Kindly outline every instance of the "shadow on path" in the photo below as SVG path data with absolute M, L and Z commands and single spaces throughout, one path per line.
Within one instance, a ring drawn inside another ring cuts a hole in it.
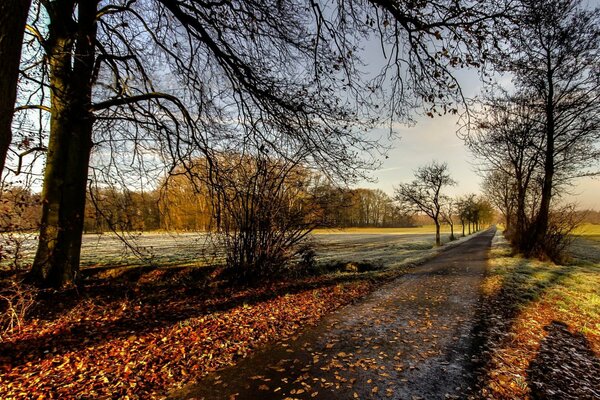
M 564 323 L 554 321 L 544 328 L 547 332 L 547 336 L 542 340 L 538 354 L 535 360 L 531 362 L 528 371 L 528 379 L 533 399 L 554 399 L 558 400 L 595 399 L 600 399 L 600 361 L 591 348 L 585 337 L 581 334 L 572 334 Z

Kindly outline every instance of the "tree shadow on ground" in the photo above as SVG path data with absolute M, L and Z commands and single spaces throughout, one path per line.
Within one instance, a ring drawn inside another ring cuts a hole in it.
M 482 295 L 476 324 L 473 331 L 474 337 L 472 352 L 474 373 L 472 386 L 475 397 L 489 383 L 488 370 L 491 364 L 495 349 L 500 348 L 515 339 L 512 333 L 515 322 L 523 310 L 538 300 L 547 292 L 554 287 L 558 286 L 573 273 L 573 269 L 568 266 L 556 266 L 541 277 L 536 275 L 539 271 L 536 267 L 535 262 L 529 259 L 520 259 L 512 271 L 505 275 L 500 289 L 491 295 Z M 510 252 L 507 245 L 504 256 L 508 256 Z
M 225 312 L 235 307 L 253 305 L 286 295 L 374 278 L 368 274 L 340 274 L 322 277 L 318 279 L 294 279 L 274 281 L 266 285 L 254 285 L 240 286 L 228 284 L 214 285 L 216 279 L 210 279 L 206 271 L 191 271 L 184 275 L 182 270 L 172 269 L 161 271 L 157 269 L 138 271 L 129 271 L 115 280 L 105 280 L 89 283 L 77 293 L 55 293 L 42 296 L 37 306 L 37 317 L 47 322 L 56 321 L 75 309 L 89 305 L 91 310 L 117 313 L 118 318 L 105 318 L 101 315 L 83 315 L 74 322 L 70 321 L 53 332 L 25 339 L 9 340 L 0 344 L 0 355 L 14 367 L 33 360 L 43 360 L 50 352 L 53 356 L 69 352 L 74 352 L 93 346 L 98 346 L 114 340 L 144 335 L 184 321 L 217 312 Z M 378 279 L 390 279 L 391 277 L 382 276 Z
M 542 341 L 536 358 L 530 364 L 528 370 L 528 380 L 533 399 L 554 399 L 558 400 L 595 399 L 600 399 L 600 361 L 591 348 L 585 336 L 579 333 L 574 334 L 569 331 L 567 325 L 561 322 L 555 321 L 543 328 L 548 334 Z

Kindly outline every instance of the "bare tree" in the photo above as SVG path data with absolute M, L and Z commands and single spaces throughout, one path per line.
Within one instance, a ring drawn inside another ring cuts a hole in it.
M 21 66 L 22 84 L 19 123 L 36 122 L 38 133 L 27 154 L 47 149 L 43 194 L 43 208 L 39 244 L 30 278 L 55 287 L 72 282 L 77 276 L 88 175 L 108 181 L 122 180 L 125 186 L 141 182 L 139 169 L 157 174 L 160 170 L 189 165 L 200 156 L 210 160 L 223 142 L 264 147 L 275 153 L 282 147 L 294 146 L 309 150 L 312 163 L 336 178 L 351 180 L 372 163 L 357 156 L 378 146 L 362 134 L 363 122 L 373 122 L 375 105 L 387 107 L 386 117 L 396 116 L 408 119 L 415 105 L 424 105 L 430 115 L 453 112 L 463 96 L 451 69 L 481 65 L 487 56 L 487 36 L 507 10 L 507 5 L 449 0 L 406 4 L 401 2 L 359 1 L 306 2 L 298 0 L 245 0 L 226 2 L 200 2 L 189 0 L 55 0 L 33 1 L 33 21 L 30 28 L 38 46 L 31 45 L 31 63 Z M 374 81 L 366 82 L 359 78 L 359 42 L 368 37 L 380 38 L 388 61 Z M 392 101 L 380 100 L 389 93 Z
M 447 200 L 447 197 L 443 195 L 442 191 L 445 187 L 457 184 L 451 177 L 448 171 L 448 167 L 446 163 L 439 163 L 435 161 L 425 166 L 418 168 L 415 174 L 415 179 L 411 183 L 401 184 L 395 189 L 395 198 L 403 206 L 416 212 L 422 212 L 432 219 L 436 228 L 436 245 L 441 246 L 440 227 L 442 216 L 442 208 Z
M 483 193 L 500 212 L 503 215 L 505 231 L 511 232 L 512 228 L 512 222 L 515 216 L 516 202 L 516 187 L 514 177 L 503 170 L 492 170 L 485 175 L 482 187 Z
M 500 209 L 506 211 L 506 206 L 514 201 L 514 215 L 508 215 L 509 232 L 513 241 L 519 248 L 531 224 L 529 216 L 531 212 L 531 199 L 539 184 L 541 163 L 543 158 L 542 151 L 544 144 L 543 124 L 539 121 L 541 116 L 536 110 L 536 99 L 525 95 L 511 95 L 501 93 L 478 99 L 483 105 L 480 111 L 472 116 L 470 129 L 465 137 L 467 145 L 473 154 L 483 162 L 482 170 L 496 179 L 487 182 L 491 185 L 488 191 L 502 191 L 500 198 L 493 196 L 502 203 Z
M 600 157 L 600 70 L 598 66 L 600 58 L 600 9 L 588 10 L 581 0 L 546 0 L 542 1 L 522 0 L 523 13 L 515 22 L 514 34 L 510 35 L 506 51 L 500 55 L 498 63 L 501 70 L 511 72 L 514 76 L 514 84 L 520 90 L 530 94 L 537 99 L 536 109 L 543 123 L 542 171 L 541 196 L 538 210 L 528 235 L 527 245 L 523 249 L 526 254 L 545 254 L 544 239 L 548 231 L 553 197 L 562 185 L 575 177 L 597 173 L 593 168 Z
M 457 212 L 457 203 L 455 199 L 451 197 L 446 197 L 441 209 L 441 214 L 444 222 L 445 222 L 450 226 L 451 232 L 450 236 L 450 240 L 455 240 L 454 229 L 454 218 Z
M 6 158 L 12 139 L 12 120 L 17 92 L 17 86 L 22 45 L 28 12 L 31 4 L 31 0 L 4 0 L 0 5 L 0 60 L 3 60 L 0 64 L 0 179 L 2 176 Z

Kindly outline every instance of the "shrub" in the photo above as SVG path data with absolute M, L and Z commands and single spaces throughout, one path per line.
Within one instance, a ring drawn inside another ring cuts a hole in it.
M 34 288 L 16 281 L 12 281 L 0 289 L 0 338 L 22 327 L 24 323 L 28 311 L 34 304 L 36 296 L 36 291 Z

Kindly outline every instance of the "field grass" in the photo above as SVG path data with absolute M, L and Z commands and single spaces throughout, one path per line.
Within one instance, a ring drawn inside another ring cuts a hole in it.
M 123 239 L 112 233 L 100 234 L 87 234 L 82 237 L 81 269 L 95 268 L 160 267 L 201 267 L 223 263 L 223 253 L 219 250 L 214 238 L 202 233 L 183 233 L 145 232 L 143 233 L 125 233 Z M 396 260 L 410 258 L 419 252 L 433 249 L 435 228 L 432 224 L 414 228 L 364 228 L 316 230 L 311 239 L 317 250 L 317 260 L 328 262 L 335 260 L 352 262 L 367 260 L 384 265 L 390 257 Z M 36 246 L 35 235 L 30 235 L 22 238 L 22 258 L 20 262 L 25 269 L 32 262 Z M 449 241 L 449 230 L 442 229 L 442 239 L 444 243 Z M 3 260 L 2 264 L 6 264 L 11 260 Z
M 484 314 L 488 322 L 484 333 L 490 349 L 486 376 L 481 395 L 487 398 L 564 398 L 551 396 L 552 391 L 559 393 L 575 393 L 580 389 L 578 396 L 585 399 L 591 392 L 586 392 L 585 374 L 597 368 L 600 354 L 600 242 L 597 238 L 595 227 L 585 227 L 574 240 L 572 248 L 573 262 L 567 266 L 514 256 L 504 238 L 498 232 L 490 253 L 489 272 L 483 287 L 486 302 Z M 550 382 L 540 381 L 539 377 L 546 374 Z M 569 382 L 562 382 L 568 376 L 577 378 Z M 549 361 L 549 356 L 557 359 Z
M 599 238 L 594 240 L 600 240 L 600 224 L 593 224 L 588 223 L 580 225 L 574 232 L 574 235 L 581 236 L 587 236 L 596 237 Z

